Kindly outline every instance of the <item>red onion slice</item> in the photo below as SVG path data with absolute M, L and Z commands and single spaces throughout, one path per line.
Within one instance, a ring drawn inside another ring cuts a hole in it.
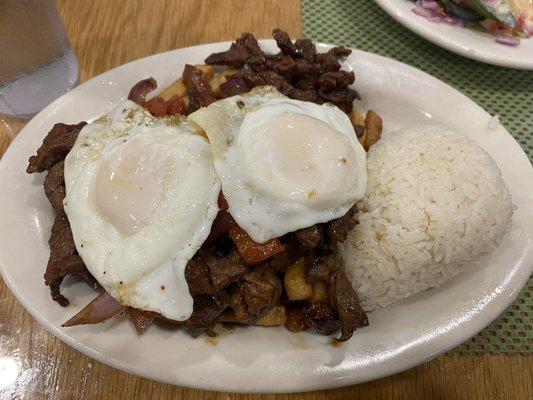
M 105 291 L 93 300 L 78 313 L 62 325 L 64 327 L 68 327 L 76 325 L 91 324 L 99 323 L 111 318 L 121 313 L 125 310 L 125 307 L 112 297 Z
M 499 43 L 504 45 L 509 46 L 515 47 L 520 45 L 520 39 L 519 39 L 515 37 L 507 36 L 502 36 L 497 36 L 495 39 L 495 41 Z
M 440 5 L 434 0 L 420 0 L 419 5 L 421 7 L 425 9 L 436 10 L 440 9 Z
M 445 15 L 441 14 L 430 9 L 426 9 L 419 6 L 415 6 L 412 10 L 416 15 L 422 16 L 426 18 L 431 21 L 438 22 L 444 21 Z

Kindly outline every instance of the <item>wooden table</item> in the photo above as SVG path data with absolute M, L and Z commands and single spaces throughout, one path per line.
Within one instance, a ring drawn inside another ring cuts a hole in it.
M 198 399 L 386 399 L 392 398 L 411 399 L 533 399 L 533 356 L 482 355 L 472 356 L 446 355 L 408 371 L 372 382 L 337 390 L 291 395 L 242 395 L 208 392 L 177 387 L 144 379 L 113 369 L 91 359 L 62 343 L 34 321 L 0 280 L 0 359 L 7 356 L 19 363 L 20 371 L 16 383 L 0 392 L 0 400 L 15 398 L 28 399 L 166 399 L 175 398 Z M 129 61 L 155 53 L 196 44 L 233 39 L 246 30 L 260 37 L 269 37 L 273 28 L 280 27 L 297 37 L 302 33 L 300 2 L 296 0 L 266 0 L 152 1 L 60 0 L 57 5 L 80 63 L 82 83 L 96 75 Z M 25 123 L 0 118 L 0 156 Z M 0 389 L 3 372 L 0 368 Z

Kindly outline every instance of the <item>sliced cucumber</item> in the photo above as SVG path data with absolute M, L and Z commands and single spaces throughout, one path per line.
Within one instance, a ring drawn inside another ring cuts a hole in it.
M 456 17 L 466 22 L 477 22 L 481 21 L 486 18 L 472 9 L 466 8 L 455 3 L 451 0 L 440 0 L 446 11 Z
M 482 0 L 466 0 L 467 3 L 471 8 L 482 16 L 488 19 L 492 19 L 503 23 L 513 28 L 516 27 L 516 20 L 508 4 L 507 0 L 501 0 L 500 4 L 496 7 L 489 5 L 486 1 Z M 506 6 L 507 10 L 502 10 L 500 6 Z

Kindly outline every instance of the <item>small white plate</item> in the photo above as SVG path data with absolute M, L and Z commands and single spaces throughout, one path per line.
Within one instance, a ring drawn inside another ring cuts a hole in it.
M 162 88 L 181 75 L 185 63 L 201 63 L 210 53 L 227 49 L 230 43 L 218 43 L 166 52 L 133 62 L 107 72 L 85 83 L 57 100 L 36 116 L 15 139 L 0 163 L 0 269 L 7 284 L 26 309 L 54 335 L 87 355 L 112 366 L 138 375 L 179 385 L 213 390 L 243 392 L 281 392 L 304 391 L 344 386 L 383 377 L 420 364 L 461 343 L 475 334 L 497 317 L 513 300 L 530 275 L 533 265 L 533 187 L 533 171 L 527 158 L 513 138 L 498 124 L 490 130 L 491 116 L 459 92 L 427 74 L 396 61 L 356 50 L 344 63 L 344 67 L 356 70 L 356 87 L 364 100 L 356 105 L 364 110 L 371 107 L 383 116 L 387 130 L 423 123 L 443 124 L 469 135 L 493 156 L 501 168 L 517 206 L 511 230 L 499 248 L 484 262 L 439 288 L 428 291 L 369 314 L 370 326 L 357 331 L 350 341 L 337 348 L 330 345 L 330 339 L 310 332 L 293 334 L 282 328 L 239 328 L 218 338 L 216 344 L 204 338 L 192 339 L 181 331 L 154 326 L 140 338 L 126 319 L 118 318 L 99 325 L 61 328 L 61 324 L 96 295 L 84 283 L 68 281 L 61 288 L 72 303 L 68 308 L 62 308 L 52 301 L 42 278 L 49 251 L 47 243 L 53 215 L 42 189 L 43 176 L 25 174 L 27 159 L 33 154 L 52 125 L 57 122 L 74 123 L 99 117 L 124 99 L 132 85 L 141 79 L 154 75 Z M 271 40 L 260 42 L 268 51 L 274 51 L 276 45 Z M 325 51 L 329 46 L 321 45 L 318 50 Z
M 412 12 L 415 4 L 408 0 L 373 0 L 392 17 L 408 29 L 439 46 L 458 54 L 479 61 L 500 66 L 528 70 L 533 69 L 533 38 L 522 39 L 520 45 L 515 47 L 508 46 L 497 43 L 494 35 L 469 28 L 464 28 L 443 23 L 433 22 Z

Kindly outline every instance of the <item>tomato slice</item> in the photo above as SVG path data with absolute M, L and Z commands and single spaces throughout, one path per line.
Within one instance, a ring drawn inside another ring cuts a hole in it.
M 285 246 L 276 238 L 270 240 L 262 244 L 254 242 L 251 238 L 243 229 L 236 225 L 229 230 L 229 235 L 236 247 L 240 255 L 247 264 L 252 265 L 256 265 L 285 250 Z

